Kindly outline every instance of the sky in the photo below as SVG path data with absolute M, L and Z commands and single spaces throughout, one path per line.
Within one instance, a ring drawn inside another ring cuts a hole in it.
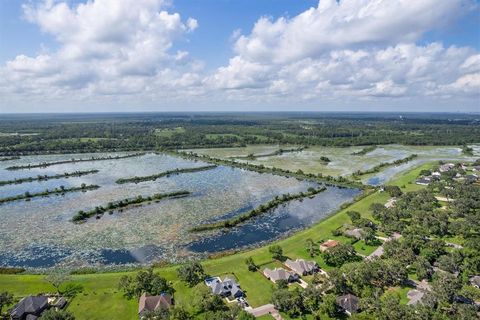
M 29 112 L 124 112 L 147 111 L 367 111 L 480 112 L 480 0 L 323 0 L 317 1 L 283 0 L 0 0 L 0 113 Z

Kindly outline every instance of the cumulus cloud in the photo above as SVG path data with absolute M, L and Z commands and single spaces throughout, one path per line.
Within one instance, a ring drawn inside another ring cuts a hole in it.
M 439 1 L 435 0 L 409 1 L 403 0 L 321 0 L 317 8 L 311 8 L 300 14 L 290 19 L 282 17 L 274 21 L 267 17 L 260 18 L 256 23 L 250 35 L 241 36 L 237 41 L 235 47 L 236 52 L 246 59 L 258 61 L 281 63 L 289 62 L 308 57 L 314 57 L 333 49 L 360 46 L 394 44 L 404 42 L 411 42 L 420 38 L 424 33 L 433 29 L 462 13 L 469 2 L 462 0 Z
M 7 63 L 1 72 L 8 88 L 14 81 L 17 92 L 25 91 L 33 94 L 43 92 L 45 96 L 66 94 L 70 96 L 70 89 L 83 90 L 85 96 L 97 93 L 108 94 L 125 94 L 141 92 L 159 80 L 164 84 L 169 82 L 159 78 L 160 74 L 182 79 L 184 73 L 188 73 L 199 66 L 185 51 L 171 52 L 173 43 L 198 28 L 198 22 L 190 17 L 184 22 L 179 14 L 165 11 L 161 0 L 97 0 L 81 3 L 73 7 L 66 2 L 46 0 L 36 5 L 30 3 L 23 5 L 25 18 L 30 22 L 38 25 L 42 31 L 55 37 L 59 44 L 58 51 L 33 57 L 20 55 Z M 175 72 L 165 72 L 173 68 Z
M 437 42 L 421 45 L 416 43 L 427 32 L 444 26 L 473 6 L 472 2 L 467 0 L 438 1 L 434 0 L 415 1 L 397 0 L 321 0 L 316 8 L 311 8 L 292 18 L 281 17 L 276 20 L 262 16 L 255 24 L 250 34 L 236 36 L 234 47 L 235 55 L 227 66 L 220 68 L 207 80 L 220 88 L 239 91 L 244 88 L 257 88 L 256 92 L 248 91 L 254 101 L 260 96 L 275 96 L 284 101 L 286 97 L 293 101 L 306 100 L 333 101 L 337 104 L 355 100 L 414 99 L 418 98 L 441 99 L 447 90 L 451 97 L 468 95 L 477 100 L 480 94 L 478 79 L 480 70 L 480 55 L 472 48 L 445 47 Z

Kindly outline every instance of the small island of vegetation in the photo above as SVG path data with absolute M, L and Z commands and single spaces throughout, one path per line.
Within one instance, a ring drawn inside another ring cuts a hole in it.
M 359 179 L 359 177 L 365 175 L 379 172 L 382 169 L 386 167 L 403 164 L 408 162 L 414 159 L 418 156 L 417 154 L 413 154 L 409 156 L 401 159 L 396 160 L 392 162 L 384 162 L 370 169 L 362 171 L 359 170 L 353 173 L 352 175 L 355 179 Z
M 121 178 L 116 181 L 117 184 L 134 183 L 138 183 L 148 181 L 154 181 L 165 176 L 176 175 L 183 173 L 190 173 L 204 171 L 213 169 L 217 167 L 216 165 L 208 165 L 205 166 L 190 168 L 177 169 L 165 171 L 160 173 L 147 176 L 141 176 L 137 177 L 137 176 L 129 178 Z
M 375 145 L 371 146 L 368 146 L 357 152 L 354 152 L 350 155 L 358 156 L 365 155 L 375 150 L 378 147 Z
M 23 194 L 2 198 L 0 198 L 0 204 L 11 202 L 19 200 L 24 200 L 28 201 L 33 198 L 38 197 L 44 197 L 55 194 L 63 195 L 63 194 L 71 192 L 76 192 L 80 191 L 84 192 L 90 190 L 95 190 L 101 187 L 97 185 L 89 185 L 83 184 L 79 187 L 66 188 L 63 186 L 50 190 L 46 189 L 45 191 L 34 193 L 26 192 Z
M 99 219 L 101 215 L 108 211 L 113 213 L 113 210 L 123 209 L 129 206 L 136 205 L 153 201 L 157 202 L 164 199 L 178 198 L 183 197 L 190 195 L 190 191 L 182 191 L 184 190 L 167 193 L 158 193 L 151 196 L 144 196 L 140 195 L 134 198 L 129 198 L 109 203 L 105 206 L 98 206 L 91 210 L 87 211 L 80 210 L 78 213 L 73 216 L 72 221 L 75 222 L 80 222 L 84 221 L 93 216 L 97 216 Z
M 52 179 L 57 179 L 73 177 L 78 177 L 86 175 L 98 173 L 99 171 L 100 170 L 92 169 L 94 170 L 81 171 L 69 172 L 71 173 L 66 172 L 62 174 L 50 175 L 39 175 L 35 177 L 17 178 L 12 180 L 8 180 L 0 181 L 0 186 L 11 184 L 19 184 L 31 182 L 36 181 L 46 181 Z
M 142 156 L 146 154 L 142 152 L 138 153 L 123 155 L 113 156 L 99 157 L 95 157 L 80 159 L 73 159 L 51 162 L 45 162 L 37 164 L 32 164 L 12 166 L 5 168 L 8 170 L 17 170 L 37 168 L 43 168 L 55 165 L 71 163 L 84 162 L 98 161 L 111 160 L 121 159 Z
M 300 152 L 306 149 L 308 147 L 304 146 L 302 147 L 287 149 L 283 149 L 281 148 L 275 151 L 269 153 L 259 154 L 256 155 L 252 153 L 246 156 L 242 156 L 234 157 L 233 158 L 239 159 L 254 160 L 260 158 L 275 156 L 281 155 L 287 153 Z
M 12 156 L 10 157 L 0 157 L 0 162 L 13 160 L 17 160 L 21 158 L 18 156 Z
M 278 196 L 271 200 L 246 213 L 236 216 L 226 220 L 205 224 L 190 229 L 191 232 L 197 232 L 216 229 L 227 228 L 231 228 L 235 226 L 271 210 L 272 210 L 283 204 L 293 200 L 298 200 L 302 199 L 306 197 L 311 197 L 317 194 L 326 190 L 326 186 L 322 186 L 318 188 L 309 188 L 307 192 L 302 192 L 294 194 L 285 194 Z

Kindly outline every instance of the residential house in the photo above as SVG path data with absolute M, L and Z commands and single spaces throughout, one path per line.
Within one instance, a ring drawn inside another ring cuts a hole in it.
M 433 172 L 431 176 L 433 177 L 437 177 L 439 180 L 441 177 L 441 173 L 437 171 L 436 171 L 434 172 Z
M 447 172 L 453 169 L 456 166 L 452 163 L 447 163 L 449 164 L 444 164 L 439 167 L 439 171 L 442 172 Z
M 48 308 L 48 298 L 45 296 L 27 296 L 19 301 L 9 312 L 10 316 L 12 320 L 33 320 L 38 319 L 43 311 Z
M 432 181 L 429 177 L 422 177 L 424 178 L 417 179 L 415 182 L 416 184 L 421 185 L 425 185 L 425 186 L 429 185 Z
M 357 239 L 359 239 L 358 240 L 363 238 L 362 229 L 360 228 L 356 228 L 352 229 L 349 229 L 344 231 L 344 235 Z
M 426 292 L 415 289 L 413 289 L 408 291 L 407 296 L 408 300 L 407 305 L 415 305 L 419 303 L 423 297 L 425 293 Z
M 479 176 L 475 174 L 468 174 L 470 175 L 466 175 L 465 178 L 468 183 L 473 183 L 477 181 L 478 179 L 479 181 Z
M 360 299 L 354 295 L 350 294 L 345 294 L 347 295 L 343 295 L 336 298 L 336 303 L 340 308 L 345 313 L 350 316 L 354 313 L 356 313 L 359 309 Z
M 325 252 L 325 251 L 338 245 L 339 245 L 339 241 L 335 240 L 328 240 L 326 241 L 320 245 L 320 251 Z
M 391 208 L 394 207 L 397 201 L 398 200 L 394 197 L 392 198 L 391 198 L 386 202 L 384 206 L 387 208 Z
M 294 272 L 285 270 L 286 269 L 280 268 L 276 268 L 272 270 L 272 269 L 267 268 L 263 270 L 263 274 L 270 280 L 275 283 L 280 280 L 284 280 L 288 282 L 289 283 L 299 281 L 300 278 L 299 275 Z
M 305 276 L 311 274 L 312 274 L 320 270 L 319 266 L 318 265 L 315 261 L 307 261 L 303 259 L 297 259 L 294 261 L 287 259 L 285 263 L 285 266 L 297 273 L 297 274 Z
M 478 276 L 474 276 L 469 279 L 470 284 L 475 287 L 480 289 L 480 276 L 476 275 Z
M 213 294 L 219 295 L 222 297 L 226 298 L 228 297 L 239 298 L 244 296 L 244 292 L 241 289 L 239 285 L 236 281 L 228 277 L 227 277 L 222 281 L 218 277 L 214 278 L 211 278 L 204 281 L 211 289 Z
M 64 309 L 67 305 L 68 303 L 66 299 L 62 297 L 59 298 L 59 299 L 55 301 L 55 302 L 52 306 L 56 308 L 57 310 Z
M 140 320 L 146 313 L 154 311 L 161 309 L 168 309 L 172 306 L 173 302 L 172 296 L 167 293 L 162 293 L 157 296 L 149 296 L 144 292 L 139 299 L 139 307 L 138 312 Z

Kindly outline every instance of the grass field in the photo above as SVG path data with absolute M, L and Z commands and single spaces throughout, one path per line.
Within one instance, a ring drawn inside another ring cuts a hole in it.
M 133 300 L 126 300 L 117 289 L 119 278 L 126 273 L 99 273 L 93 274 L 72 276 L 73 283 L 82 285 L 84 289 L 72 302 L 69 308 L 75 315 L 77 319 L 136 319 L 137 301 Z M 212 276 L 231 274 L 235 276 L 246 293 L 248 302 L 254 307 L 269 303 L 272 290 L 275 286 L 260 273 L 264 267 L 278 265 L 278 262 L 273 262 L 267 246 L 260 248 L 216 259 L 207 260 L 202 263 L 206 272 Z M 332 231 L 345 224 L 350 222 L 347 211 L 353 210 L 361 213 L 363 217 L 372 218 L 368 208 L 373 202 L 384 203 L 390 198 L 386 192 L 375 192 L 335 214 L 305 230 L 299 232 L 288 238 L 277 242 L 283 249 L 285 256 L 293 259 L 300 258 L 311 259 L 306 249 L 306 240 L 310 239 L 319 243 L 324 240 L 331 239 L 337 239 L 342 242 L 350 242 L 350 239 L 342 236 L 333 236 Z M 18 298 L 27 295 L 53 291 L 53 288 L 38 275 L 0 275 L 0 289 L 10 291 Z M 156 269 L 161 275 L 171 281 L 176 291 L 175 296 L 176 303 L 191 310 L 193 295 L 193 291 L 183 283 L 179 281 L 176 275 L 176 266 Z M 417 185 L 411 183 L 417 176 L 420 170 L 430 166 L 426 164 L 397 178 L 392 184 L 402 186 L 402 191 L 409 191 L 418 189 Z M 262 266 L 260 272 L 249 272 L 244 262 L 248 256 L 252 256 L 256 264 Z M 367 255 L 374 250 L 375 246 L 366 246 L 362 241 L 355 243 L 355 248 L 362 254 Z M 328 271 L 333 268 L 326 265 L 321 256 L 312 258 L 317 261 L 321 267 Z

